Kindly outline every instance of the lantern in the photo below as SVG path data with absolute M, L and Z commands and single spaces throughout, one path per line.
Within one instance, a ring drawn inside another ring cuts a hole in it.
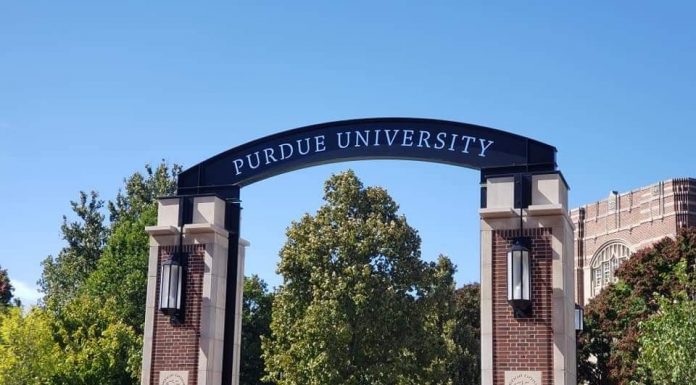
M 578 304 L 575 304 L 575 330 L 579 332 L 583 331 L 584 327 L 584 308 Z
M 174 253 L 170 258 L 161 264 L 160 308 L 163 313 L 170 316 L 173 323 L 179 323 L 183 322 L 183 317 L 185 278 L 185 269 L 186 255 L 182 253 Z
M 532 281 L 531 272 L 531 259 L 528 247 L 529 243 L 529 239 L 525 238 L 518 238 L 514 240 L 512 248 L 508 251 L 507 256 L 508 297 L 508 301 L 512 306 L 515 311 L 515 317 L 528 316 L 531 309 L 531 285 Z

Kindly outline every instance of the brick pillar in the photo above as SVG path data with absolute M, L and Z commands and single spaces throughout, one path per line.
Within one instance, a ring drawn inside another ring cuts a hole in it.
M 525 379 L 529 385 L 576 385 L 574 310 L 574 239 L 572 223 L 567 212 L 567 187 L 560 174 L 545 174 L 532 176 L 532 204 L 522 211 L 523 223 L 520 231 L 520 209 L 513 209 L 514 181 L 512 177 L 491 178 L 486 181 L 487 207 L 480 210 L 481 224 L 481 335 L 482 385 L 514 385 L 519 383 L 512 379 Z M 507 265 L 506 254 L 516 236 L 526 236 L 531 238 L 532 281 L 532 312 L 528 318 L 514 318 L 512 307 L 507 302 Z
M 159 201 L 157 225 L 145 228 L 150 236 L 150 245 L 141 384 L 146 385 L 176 384 L 187 385 L 219 385 L 221 381 L 225 310 L 228 248 L 228 232 L 224 229 L 225 211 L 225 201 L 213 196 L 193 197 L 193 213 L 191 223 L 183 226 L 183 251 L 189 252 L 185 300 L 185 318 L 183 324 L 176 325 L 171 323 L 169 317 L 159 312 L 160 264 L 176 250 L 179 240 L 180 198 L 164 198 Z M 239 248 L 237 289 L 235 295 L 238 302 L 242 299 L 243 278 L 244 249 L 249 243 L 240 239 Z M 234 342 L 237 360 L 239 355 L 240 328 L 236 328 Z M 237 318 L 236 325 L 241 325 L 241 313 Z

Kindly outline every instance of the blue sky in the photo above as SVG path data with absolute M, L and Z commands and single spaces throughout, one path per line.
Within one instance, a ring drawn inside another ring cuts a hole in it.
M 170 2 L 24 2 L 0 0 L 0 238 L 0 266 L 7 268 L 20 296 L 31 303 L 42 259 L 63 247 L 58 226 L 80 190 L 97 190 L 105 200 L 113 198 L 124 177 L 162 159 L 189 166 L 222 151 L 261 136 L 313 123 L 361 117 L 396 116 L 439 118 L 484 125 L 528 136 L 558 147 L 559 166 L 571 186 L 570 205 L 574 206 L 604 198 L 610 190 L 624 191 L 670 177 L 695 176 L 696 108 L 696 5 L 692 2 L 460 2 Z M 366 184 L 386 186 L 410 221 L 421 233 L 425 259 L 448 253 L 458 265 L 457 282 L 478 281 L 478 173 L 472 170 L 419 162 L 371 161 L 335 164 L 292 172 L 244 188 L 243 236 L 251 241 L 246 272 L 259 274 L 273 285 L 280 281 L 273 274 L 288 223 L 321 204 L 322 182 L 332 173 L 352 167 Z

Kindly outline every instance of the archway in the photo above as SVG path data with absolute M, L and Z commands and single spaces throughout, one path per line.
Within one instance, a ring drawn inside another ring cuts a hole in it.
M 150 227 L 151 245 L 143 361 L 143 384 L 183 383 L 190 384 L 237 384 L 239 366 L 240 304 L 245 242 L 240 239 L 240 191 L 244 186 L 275 175 L 314 165 L 358 159 L 406 159 L 448 164 L 481 170 L 481 264 L 482 384 L 517 384 L 520 379 L 529 384 L 575 384 L 575 353 L 572 226 L 567 214 L 567 186 L 556 166 L 554 147 L 525 137 L 486 127 L 440 120 L 403 118 L 375 118 L 332 122 L 299 128 L 268 136 L 228 150 L 187 169 L 179 176 L 177 196 L 160 200 L 157 226 Z M 522 241 L 533 259 L 521 269 L 506 260 L 513 241 Z M 188 254 L 186 274 L 174 282 L 184 289 L 169 291 L 169 275 L 181 261 L 172 261 L 182 250 Z M 507 281 L 518 276 L 518 284 L 528 288 L 517 293 Z M 175 305 L 164 304 L 161 298 L 174 299 Z M 180 322 L 170 322 L 163 312 Z M 522 279 L 523 271 L 529 271 L 529 278 Z M 183 301 L 176 296 L 184 292 Z

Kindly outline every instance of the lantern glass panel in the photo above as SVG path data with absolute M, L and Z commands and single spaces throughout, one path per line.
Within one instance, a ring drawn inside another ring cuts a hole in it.
M 176 285 L 177 289 L 175 301 L 171 303 L 176 303 L 176 309 L 178 310 L 182 309 L 181 302 L 182 298 L 181 291 L 182 293 L 183 279 L 182 281 L 183 267 L 178 265 L 176 267 Z
M 531 284 L 531 278 L 530 274 L 531 270 L 529 252 L 525 249 L 517 246 L 507 253 L 508 265 L 507 264 L 508 278 L 508 300 L 530 300 Z
M 575 311 L 575 327 L 576 331 L 582 331 L 584 326 L 583 314 L 584 312 L 582 308 L 578 306 L 576 306 Z
M 180 288 L 181 267 L 173 264 L 171 267 L 171 272 L 169 278 L 170 284 L 167 301 L 169 308 L 179 309 L 179 301 L 181 286 Z
M 531 288 L 530 277 L 530 262 L 529 253 L 527 250 L 519 251 L 521 261 L 522 275 L 522 294 L 521 299 L 527 300 L 531 300 L 530 292 Z
M 522 256 L 521 251 L 516 250 L 512 252 L 512 276 L 513 294 L 512 299 L 522 299 L 523 285 L 523 281 L 522 277 L 523 273 L 523 267 L 521 262 Z
M 177 263 L 171 261 L 167 261 L 161 265 L 162 269 L 160 291 L 160 309 L 167 314 L 181 309 L 182 291 L 182 283 L 183 267 Z
M 513 253 L 512 251 L 508 251 L 507 256 L 507 277 L 508 277 L 507 281 L 508 285 L 508 300 L 512 300 L 514 299 L 513 290 L 513 279 L 510 277 L 513 277 Z
M 170 294 L 170 264 L 166 263 L 162 265 L 162 270 L 160 278 L 161 282 L 160 293 L 160 309 L 167 309 L 170 307 L 168 301 Z

